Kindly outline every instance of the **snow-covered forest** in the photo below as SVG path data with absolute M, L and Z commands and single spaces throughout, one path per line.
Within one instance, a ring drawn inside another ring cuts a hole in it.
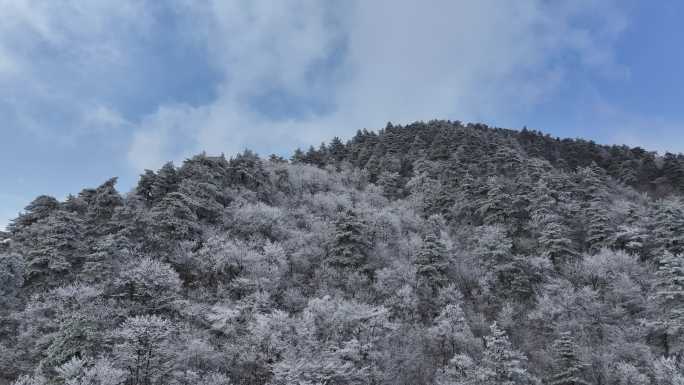
M 132 192 L 118 192 L 115 178 L 60 201 L 50 196 L 37 196 L 0 236 L 0 384 L 130 385 L 311 384 L 464 385 L 513 384 L 684 385 L 684 156 L 621 146 L 602 146 L 589 141 L 556 139 L 531 130 L 513 131 L 443 120 L 359 132 L 346 143 L 336 137 L 320 147 L 296 151 L 290 161 L 277 156 L 262 158 L 248 151 L 231 158 L 201 154 L 176 165 L 169 163 L 156 171 L 145 170 Z

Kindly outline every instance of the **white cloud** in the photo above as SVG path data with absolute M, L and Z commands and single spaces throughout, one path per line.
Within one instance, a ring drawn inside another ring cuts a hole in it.
M 103 105 L 97 105 L 93 107 L 86 109 L 82 115 L 82 127 L 86 127 L 91 130 L 98 130 L 117 129 L 123 126 L 131 125 L 121 114 L 110 107 Z
M 131 0 L 111 1 L 84 1 L 68 0 L 59 2 L 35 0 L 0 0 L 0 91 L 0 107 L 7 130 L 23 130 L 59 143 L 74 143 L 77 136 L 91 131 L 90 124 L 116 125 L 125 123 L 125 119 L 116 118 L 121 113 L 102 100 L 112 90 L 123 86 L 121 78 L 126 75 L 135 58 L 130 42 L 148 37 L 156 19 L 150 15 L 150 3 Z
M 595 0 L 549 2 L 542 0 L 499 1 L 395 0 L 324 2 L 309 0 L 275 1 L 213 0 L 202 2 L 179 0 L 163 4 L 152 1 L 64 1 L 0 0 L 0 86 L 13 91 L 0 97 L 0 102 L 10 106 L 18 126 L 45 135 L 45 126 L 65 137 L 93 132 L 92 126 L 102 132 L 131 131 L 128 161 L 136 169 L 157 167 L 166 160 L 178 160 L 200 151 L 232 153 L 248 147 L 264 153 L 317 143 L 336 135 L 347 136 L 362 127 L 379 128 L 388 120 L 404 124 L 418 119 L 450 118 L 471 121 L 505 121 L 547 99 L 577 67 L 612 76 L 627 73 L 615 62 L 612 46 L 627 23 L 619 2 Z M 198 61 L 209 62 L 219 75 L 213 98 L 197 103 L 162 99 L 143 118 L 127 116 L 109 97 L 112 90 L 144 93 L 145 79 L 136 77 L 141 55 L 151 57 L 160 53 L 146 50 L 165 49 L 146 42 L 164 41 L 165 28 L 181 28 L 173 43 L 200 47 Z M 122 83 L 122 79 L 134 79 L 141 84 Z M 34 115 L 36 108 L 50 113 Z
M 158 166 L 164 159 L 178 159 L 198 151 L 235 152 L 246 146 L 266 152 L 327 139 L 334 135 L 348 135 L 363 127 L 379 128 L 388 120 L 403 123 L 421 119 L 444 118 L 497 121 L 531 107 L 554 92 L 573 66 L 585 66 L 588 70 L 609 73 L 624 71 L 613 59 L 612 45 L 626 23 L 623 14 L 608 2 L 588 1 L 563 3 L 525 0 L 515 2 L 481 1 L 359 1 L 334 4 L 303 0 L 288 2 L 270 2 L 214 1 L 202 6 L 186 5 L 195 22 L 194 37 L 208 45 L 213 64 L 224 71 L 225 79 L 215 100 L 200 107 L 173 107 L 175 114 L 164 108 L 142 124 L 129 153 L 130 162 L 137 168 Z M 322 111 L 310 110 L 281 120 L 258 113 L 250 101 L 265 89 L 275 89 L 293 98 L 310 94 L 330 101 L 331 107 Z M 310 75 L 335 54 L 340 54 L 327 69 L 328 75 L 319 78 Z M 181 131 L 188 140 L 183 148 L 174 148 L 175 138 Z M 158 151 L 154 157 L 149 156 L 149 147 Z M 164 120 L 164 124 L 148 124 Z

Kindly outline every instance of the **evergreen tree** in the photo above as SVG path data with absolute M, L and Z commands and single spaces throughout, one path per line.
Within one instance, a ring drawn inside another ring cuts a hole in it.
M 589 251 L 593 253 L 598 252 L 601 248 L 606 247 L 610 244 L 610 235 L 611 231 L 610 226 L 610 219 L 608 216 L 607 204 L 604 200 L 597 197 L 590 201 L 585 214 L 587 220 L 586 239 L 585 239 Z
M 178 173 L 172 162 L 167 162 L 158 170 L 150 188 L 149 194 L 152 202 L 157 202 L 163 199 L 168 194 L 176 190 L 179 179 Z
M 242 153 L 237 155 L 229 161 L 227 167 L 227 177 L 231 185 L 240 188 L 245 188 L 256 193 L 258 199 L 268 202 L 271 191 L 271 182 L 267 173 L 264 168 L 264 164 L 256 153 L 247 150 Z M 218 181 L 211 183 L 218 188 L 222 185 Z
M 549 385 L 588 385 L 588 382 L 584 381 L 581 374 L 584 366 L 578 356 L 577 350 L 577 346 L 568 332 L 564 332 L 558 340 L 554 343 L 556 352 L 558 357 L 557 360 L 558 366 L 557 373 L 553 375 L 550 379 Z
M 448 264 L 445 247 L 441 241 L 431 234 L 429 234 L 424 237 L 422 245 L 416 257 L 416 279 L 418 299 L 418 310 L 424 321 L 430 321 L 438 312 L 438 304 L 437 302 L 439 289 L 445 285 L 448 279 L 447 274 Z
M 512 200 L 501 180 L 497 178 L 489 178 L 487 181 L 487 189 L 486 196 L 478 203 L 479 207 L 478 212 L 480 215 L 484 224 L 488 225 L 501 224 L 506 223 L 511 216 L 511 211 L 509 205 Z
M 111 219 L 116 209 L 123 205 L 123 199 L 116 189 L 115 186 L 118 178 L 111 178 L 95 189 L 88 203 L 88 210 L 86 215 L 90 221 L 95 227 L 94 231 L 107 231 L 108 227 L 106 225 Z
M 199 221 L 206 222 L 216 223 L 224 212 L 224 203 L 228 202 L 221 193 L 216 185 L 206 182 L 194 182 L 190 180 L 183 180 L 179 185 L 178 193 L 187 197 L 188 206 L 193 210 Z
M 660 315 L 660 321 L 664 327 L 665 331 L 663 339 L 664 348 L 666 355 L 673 354 L 679 354 L 684 352 L 684 342 L 682 339 L 684 336 L 684 257 L 680 254 L 675 254 L 665 253 L 660 260 L 657 274 L 656 289 L 655 295 L 658 302 Z
M 339 162 L 343 160 L 347 157 L 347 150 L 345 146 L 339 137 L 334 137 L 331 141 L 328 147 L 329 158 L 334 162 Z
M 543 181 L 539 181 L 531 193 L 530 204 L 531 219 L 529 223 L 532 235 L 537 238 L 540 254 L 550 259 L 556 266 L 560 266 L 564 262 L 574 260 L 577 256 L 572 239 L 570 237 L 570 231 L 557 211 L 558 202 L 554 198 L 552 192 L 547 183 Z
M 384 195 L 389 199 L 396 199 L 400 197 L 403 186 L 401 176 L 396 172 L 382 172 L 378 178 L 378 184 L 382 189 Z
M 677 155 L 667 152 L 663 157 L 663 171 L 667 176 L 673 188 L 677 191 L 681 191 L 684 187 L 684 158 L 681 154 Z
M 482 265 L 488 270 L 493 270 L 498 266 L 512 261 L 512 242 L 506 233 L 505 229 L 501 226 L 482 226 L 477 228 L 476 239 L 476 244 L 473 250 L 474 256 L 480 259 Z
M 433 324 L 428 331 L 431 338 L 433 337 L 438 358 L 440 358 L 444 366 L 448 366 L 448 361 L 457 353 L 471 350 L 479 345 L 476 340 L 467 322 L 466 316 L 460 305 L 458 303 L 446 305 L 434 320 Z
M 539 234 L 544 226 L 546 219 L 556 214 L 556 207 L 557 203 L 552 194 L 552 191 L 544 180 L 540 180 L 534 187 L 530 194 L 530 206 L 529 208 L 533 233 Z
M 199 234 L 200 230 L 197 216 L 192 209 L 192 203 L 186 195 L 179 192 L 173 192 L 165 196 L 150 212 L 148 220 L 148 238 L 151 242 L 150 246 L 152 246 L 157 250 L 171 250 L 177 242 L 194 239 Z
M 51 287 L 57 286 L 81 267 L 84 247 L 83 235 L 85 231 L 83 221 L 76 214 L 59 210 L 47 217 L 33 224 L 26 232 L 26 239 L 20 247 L 26 258 L 26 284 Z
M 303 151 L 301 149 L 297 148 L 293 153 L 293 154 L 290 159 L 292 163 L 300 163 L 305 161 L 305 155 Z
M 542 282 L 543 278 L 540 271 L 526 258 L 515 256 L 507 262 L 495 267 L 496 278 L 496 282 L 492 283 L 498 298 L 512 300 L 523 303 L 534 299 L 535 289 L 538 284 Z
M 514 350 L 505 331 L 499 328 L 495 321 L 490 327 L 491 334 L 485 337 L 485 349 L 482 364 L 485 368 L 489 369 L 488 374 L 487 383 L 506 385 L 523 384 L 529 384 L 532 376 L 526 371 L 525 364 L 527 359 L 521 352 Z
M 555 266 L 559 266 L 566 262 L 570 262 L 576 260 L 578 256 L 574 248 L 573 242 L 568 235 L 569 231 L 565 225 L 561 222 L 561 218 L 555 215 L 545 218 L 545 223 L 538 240 L 542 255 L 547 257 L 553 262 Z
M 664 199 L 657 202 L 653 218 L 653 223 L 651 227 L 651 240 L 652 254 L 657 256 L 667 252 L 675 254 L 680 254 L 684 253 L 684 205 L 679 198 L 673 198 L 671 199 Z
M 454 217 L 463 221 L 468 224 L 472 224 L 472 217 L 477 207 L 476 201 L 479 188 L 478 181 L 474 178 L 470 172 L 466 172 L 460 180 L 457 192 L 453 197 L 454 203 L 453 209 L 454 211 Z
M 430 144 L 428 158 L 434 161 L 444 161 L 448 160 L 451 155 L 452 149 L 451 147 L 452 143 L 448 136 L 448 130 L 440 129 L 434 137 L 433 142 Z
M 432 234 L 428 234 L 423 238 L 423 243 L 416 257 L 416 280 L 419 286 L 425 286 L 429 288 L 432 296 L 436 295 L 438 291 L 447 281 L 447 275 L 448 263 L 445 246 L 437 237 Z
M 157 177 L 153 170 L 145 169 L 143 174 L 140 175 L 138 182 L 134 190 L 137 195 L 143 198 L 147 202 L 151 204 L 153 200 L 152 187 Z
M 20 236 L 20 232 L 37 221 L 48 217 L 51 213 L 59 208 L 59 201 L 53 197 L 44 195 L 41 195 L 36 198 L 23 209 L 26 210 L 10 223 L 8 230 L 16 236 Z
M 80 279 L 89 283 L 95 283 L 107 281 L 117 269 L 131 257 L 134 247 L 130 239 L 119 234 L 108 234 L 103 236 L 89 246 L 89 251 L 84 257 L 83 267 L 79 275 Z
M 368 273 L 367 266 L 370 247 L 366 225 L 360 220 L 355 212 L 351 210 L 347 210 L 339 215 L 335 225 L 335 233 L 330 255 L 327 262 L 331 266 L 340 270 L 353 271 L 363 271 Z
M 6 254 L 0 253 L 0 321 L 4 318 L 5 314 L 16 307 L 19 303 L 17 296 L 21 293 L 21 289 L 24 283 L 25 266 L 25 262 L 24 258 L 16 254 Z M 0 326 L 0 339 L 4 338 L 4 330 Z

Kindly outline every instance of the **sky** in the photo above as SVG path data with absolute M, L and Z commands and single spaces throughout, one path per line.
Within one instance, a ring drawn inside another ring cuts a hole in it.
M 356 0 L 338 1 L 288 0 L 167 0 L 57 1 L 0 0 L 0 229 L 36 196 L 47 193 L 60 199 L 118 175 L 120 192 L 128 192 L 144 169 L 156 169 L 169 159 L 177 163 L 198 152 L 230 155 L 249 147 L 260 154 L 289 155 L 294 148 L 316 145 L 335 136 L 348 138 L 361 128 L 379 129 L 389 121 L 400 124 L 421 120 L 451 119 L 517 129 L 525 126 L 562 137 L 581 137 L 609 144 L 626 144 L 659 151 L 684 152 L 684 53 L 682 49 L 684 2 L 673 0 L 652 1 L 620 0 L 470 0 Z

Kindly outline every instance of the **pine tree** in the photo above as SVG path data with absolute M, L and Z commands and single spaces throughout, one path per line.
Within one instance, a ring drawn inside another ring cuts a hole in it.
M 28 229 L 26 238 L 27 242 L 23 243 L 21 247 L 26 257 L 26 285 L 44 285 L 52 287 L 56 286 L 65 279 L 79 269 L 82 262 L 84 245 L 83 236 L 85 228 L 82 220 L 76 214 L 60 210 L 35 223 Z
M 577 255 L 573 242 L 569 237 L 570 229 L 563 223 L 563 219 L 557 212 L 557 202 L 552 195 L 552 191 L 544 181 L 539 181 L 532 191 L 530 201 L 530 209 L 531 213 L 530 228 L 533 236 L 537 238 L 539 249 L 542 255 L 549 258 L 557 267 L 564 262 L 575 259 Z
M 521 352 L 514 350 L 505 331 L 499 328 L 495 321 L 490 327 L 491 334 L 485 338 L 485 350 L 483 358 L 482 365 L 490 370 L 489 382 L 484 383 L 488 383 L 504 385 L 525 384 L 529 383 L 530 376 L 525 368 L 526 357 Z
M 539 235 L 538 242 L 543 255 L 547 257 L 553 262 L 555 266 L 559 266 L 565 262 L 572 261 L 576 259 L 578 255 L 574 248 L 573 241 L 568 237 L 569 230 L 561 221 L 560 217 L 554 215 L 546 218 L 544 227 Z
M 610 236 L 611 232 L 606 201 L 598 197 L 595 197 L 590 201 L 585 213 L 587 219 L 586 240 L 589 252 L 597 253 L 601 248 L 609 246 L 610 241 Z
M 247 150 L 242 153 L 237 155 L 228 162 L 227 166 L 228 170 L 227 177 L 232 185 L 246 188 L 257 193 L 258 198 L 267 202 L 270 189 L 270 180 L 264 168 L 263 163 L 256 153 Z M 217 188 L 221 187 L 220 181 L 211 181 Z
M 509 205 L 511 202 L 511 198 L 501 180 L 497 178 L 489 178 L 487 181 L 487 190 L 486 197 L 479 202 L 478 203 L 479 206 L 478 211 L 484 224 L 491 225 L 501 223 L 506 223 L 510 217 L 511 211 Z
M 588 251 L 592 253 L 596 253 L 602 248 L 608 246 L 610 242 L 611 226 L 611 222 L 608 216 L 608 210 L 607 177 L 604 170 L 595 163 L 594 162 L 589 166 L 578 170 L 577 175 L 579 179 L 577 195 L 584 197 L 583 212 L 583 217 L 586 218 L 586 232 L 585 241 Z
M 331 141 L 328 147 L 328 151 L 329 157 L 333 162 L 339 162 L 345 159 L 347 155 L 347 150 L 345 146 L 342 142 L 339 137 L 334 137 Z
M 153 182 L 150 187 L 150 197 L 153 202 L 157 202 L 164 198 L 168 194 L 176 190 L 179 179 L 178 173 L 172 162 L 166 162 L 157 172 Z
M 24 208 L 25 211 L 12 221 L 8 230 L 16 236 L 24 229 L 36 222 L 49 216 L 51 213 L 59 208 L 59 201 L 53 197 L 44 195 L 41 195 L 36 198 Z
M 115 186 L 117 181 L 117 177 L 110 179 L 95 189 L 88 203 L 88 210 L 86 215 L 90 221 L 95 227 L 95 231 L 100 231 L 100 232 L 108 230 L 106 225 L 111 219 L 117 207 L 123 206 L 123 199 L 116 189 Z
M 5 312 L 15 308 L 18 302 L 17 294 L 20 294 L 24 281 L 25 260 L 21 256 L 14 254 L 6 254 L 0 253 L 0 319 L 2 319 Z M 0 328 L 0 339 L 4 338 L 2 326 Z
M 149 203 L 152 203 L 153 199 L 152 191 L 152 187 L 156 179 L 156 175 L 153 170 L 145 169 L 143 174 L 141 174 L 137 184 L 135 188 L 135 193 Z
M 163 250 L 172 249 L 177 242 L 194 239 L 199 234 L 200 230 L 197 216 L 192 209 L 192 203 L 186 195 L 179 192 L 174 192 L 165 196 L 150 212 L 148 220 L 148 237 L 151 242 L 150 246 L 152 246 L 157 250 Z
M 581 374 L 583 365 L 577 354 L 577 346 L 568 332 L 563 332 L 561 336 L 555 343 L 555 349 L 558 356 L 558 372 L 550 378 L 549 385 L 588 385 L 588 383 L 581 378 Z
M 355 212 L 349 209 L 340 215 L 335 225 L 335 236 L 330 255 L 328 259 L 328 264 L 341 271 L 345 270 L 352 271 L 363 271 L 367 273 L 367 263 L 370 245 L 367 236 L 367 226 L 360 220 Z
M 389 199 L 398 199 L 401 195 L 402 187 L 402 180 L 400 175 L 396 172 L 388 172 L 384 171 L 386 172 L 382 172 L 378 178 L 377 184 L 382 188 L 383 195 Z
M 293 154 L 290 159 L 292 163 L 301 163 L 305 161 L 305 153 L 299 148 L 297 148 L 293 153 Z
M 325 155 L 324 144 L 320 144 L 322 148 L 316 149 L 312 146 L 310 146 L 305 155 L 305 162 L 315 166 L 322 167 L 324 164 L 324 157 Z
M 468 224 L 472 224 L 472 218 L 476 207 L 477 192 L 478 194 L 479 188 L 478 181 L 472 176 L 470 172 L 466 171 L 459 182 L 458 189 L 454 195 L 453 199 L 454 203 L 453 202 L 454 217 L 460 219 Z
M 432 143 L 430 144 L 428 156 L 429 159 L 435 161 L 444 161 L 448 160 L 451 154 L 452 150 L 451 146 L 453 142 L 449 140 L 448 134 L 448 130 L 440 129 L 433 139 Z
M 542 281 L 542 277 L 539 271 L 531 264 L 527 258 L 523 258 L 518 256 L 513 256 L 510 261 L 501 265 L 495 267 L 496 277 L 496 281 L 494 285 L 498 297 L 505 299 L 511 299 L 521 303 L 534 299 L 535 290 L 535 286 Z
M 684 188 L 684 164 L 682 154 L 676 155 L 668 152 L 664 155 L 663 160 L 663 170 L 664 174 L 668 177 L 673 188 L 680 191 Z
M 447 273 L 448 263 L 444 244 L 433 234 L 427 234 L 423 240 L 423 244 L 418 253 L 416 259 L 416 280 L 419 286 L 425 286 L 429 287 L 432 295 L 436 295 L 438 290 L 447 282 Z
M 489 270 L 493 270 L 498 266 L 512 261 L 512 241 L 508 236 L 505 230 L 502 226 L 482 226 L 478 228 L 477 237 L 477 243 L 473 251 L 475 257 L 479 258 L 482 266 Z
M 432 234 L 429 234 L 424 237 L 422 246 L 418 252 L 416 259 L 416 278 L 418 301 L 418 309 L 423 320 L 427 322 L 431 320 L 439 311 L 437 302 L 439 289 L 445 285 L 447 281 L 447 272 L 448 262 L 446 256 L 446 251 L 443 243 Z
M 79 273 L 79 277 L 84 281 L 90 283 L 102 282 L 108 280 L 121 264 L 128 260 L 131 256 L 133 245 L 130 239 L 119 234 L 108 234 L 99 238 L 89 246 L 89 251 L 84 257 L 83 269 Z
M 459 351 L 467 351 L 468 348 L 478 345 L 467 322 L 465 314 L 460 305 L 458 303 L 446 305 L 434 320 L 433 324 L 428 330 L 429 334 L 434 341 L 436 353 L 443 363 L 444 366 L 448 365 L 448 361 Z
M 529 206 L 532 227 L 533 227 L 532 231 L 538 234 L 544 226 L 546 219 L 557 213 L 555 209 L 557 203 L 552 195 L 552 191 L 549 187 L 547 183 L 542 180 L 540 180 L 533 188 L 530 194 L 530 208 Z
M 667 251 L 674 254 L 680 254 L 684 253 L 684 206 L 678 198 L 662 199 L 657 202 L 654 215 L 654 219 L 651 231 L 652 235 L 652 253 L 657 256 Z
M 684 257 L 680 254 L 675 254 L 665 253 L 659 261 L 659 267 L 657 272 L 656 291 L 655 295 L 659 306 L 661 317 L 660 321 L 665 329 L 664 341 L 663 342 L 666 355 L 674 353 L 681 353 L 684 348 L 681 339 L 684 333 Z M 676 344 L 674 347 L 672 341 Z

